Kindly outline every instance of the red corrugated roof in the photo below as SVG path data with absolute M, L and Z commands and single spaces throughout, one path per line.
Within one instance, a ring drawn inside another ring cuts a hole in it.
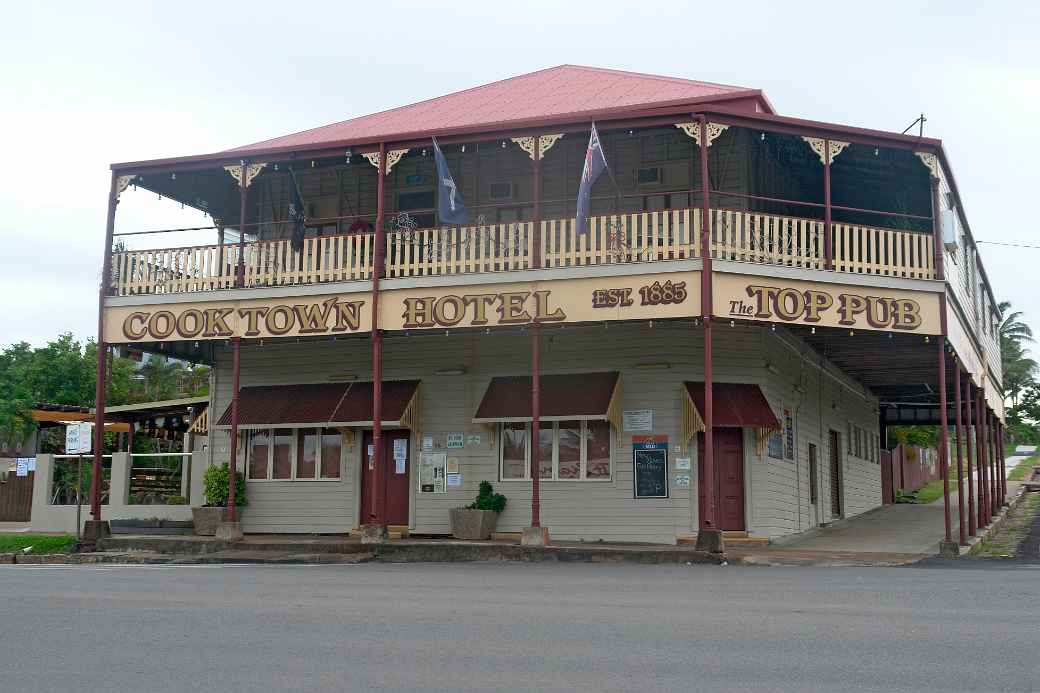
M 713 427 L 742 427 L 780 429 L 780 424 L 758 385 L 751 384 L 713 383 L 712 391 L 713 397 Z M 704 382 L 685 382 L 684 384 L 695 406 L 703 419 L 704 413 Z
M 547 419 L 565 417 L 606 417 L 612 396 L 619 376 L 618 372 L 544 375 L 539 378 L 541 401 L 540 416 Z M 530 376 L 494 377 L 488 387 L 474 417 L 474 421 L 522 421 L 531 419 L 532 388 Z
M 227 151 L 244 153 L 278 148 L 307 147 L 354 141 L 390 140 L 404 136 L 455 130 L 484 130 L 568 116 L 581 121 L 583 115 L 617 109 L 679 104 L 685 101 L 726 100 L 743 97 L 756 98 L 765 110 L 772 111 L 762 93 L 748 88 L 670 77 L 572 65 L 561 65 L 389 110 L 243 146 Z
M 371 421 L 373 409 L 373 388 L 371 382 L 330 383 L 278 386 L 243 387 L 239 393 L 239 425 L 245 427 L 268 426 L 283 426 L 291 424 L 345 424 Z M 420 383 L 416 381 L 383 381 L 382 406 L 382 422 L 399 422 Z M 231 414 L 229 405 L 217 425 L 223 427 L 230 426 Z

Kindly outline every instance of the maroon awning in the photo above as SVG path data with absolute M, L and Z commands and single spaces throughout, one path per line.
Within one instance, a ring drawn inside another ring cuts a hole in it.
M 616 372 L 546 375 L 540 376 L 541 405 L 540 418 L 546 420 L 587 419 L 607 419 L 620 374 Z M 531 421 L 531 376 L 508 376 L 492 378 L 473 420 L 476 424 L 506 421 Z
M 713 427 L 739 427 L 779 429 L 780 423 L 758 385 L 753 384 L 713 383 L 712 391 L 713 397 Z M 685 382 L 684 385 L 702 419 L 704 415 L 704 382 Z
M 291 427 L 298 425 L 329 425 L 352 426 L 372 425 L 373 389 L 371 381 L 349 383 L 328 383 L 297 385 L 244 387 L 239 392 L 239 426 L 244 428 Z M 382 423 L 390 425 L 399 424 L 415 394 L 419 380 L 404 381 L 384 381 L 382 391 Z M 230 404 L 216 426 L 225 428 L 231 425 Z

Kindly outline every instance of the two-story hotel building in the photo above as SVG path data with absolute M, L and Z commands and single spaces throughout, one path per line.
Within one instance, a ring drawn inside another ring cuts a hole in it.
M 217 153 L 113 165 L 101 298 L 100 341 L 213 364 L 207 465 L 229 462 L 246 478 L 249 505 L 236 513 L 245 532 L 340 533 L 390 526 L 422 536 L 449 533 L 449 509 L 470 503 L 484 479 L 509 498 L 497 528 L 506 534 L 541 526 L 560 539 L 675 543 L 698 537 L 710 548 L 725 531 L 772 539 L 791 535 L 880 506 L 886 424 L 943 423 L 971 442 L 985 472 L 947 516 L 968 535 L 1002 502 L 996 433 L 1003 418 L 996 306 L 941 140 L 780 116 L 760 90 L 680 79 L 564 65 L 362 117 Z M 212 245 L 162 248 L 161 233 L 125 238 L 135 248 L 115 250 L 117 202 L 133 185 L 212 215 Z M 611 169 L 594 187 L 589 233 L 575 232 L 575 202 L 593 121 Z M 472 217 L 469 226 L 439 226 L 432 138 L 436 137 Z M 308 225 L 302 245 L 292 243 L 294 186 L 298 187 Z

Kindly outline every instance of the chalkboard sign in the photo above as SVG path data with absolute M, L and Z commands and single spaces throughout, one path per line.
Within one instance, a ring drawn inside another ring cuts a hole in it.
M 633 437 L 634 493 L 634 498 L 668 498 L 667 461 L 667 442 L 655 441 L 652 436 L 648 436 L 639 442 Z

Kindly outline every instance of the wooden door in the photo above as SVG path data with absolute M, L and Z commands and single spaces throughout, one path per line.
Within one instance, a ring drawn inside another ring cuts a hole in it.
M 726 531 L 742 531 L 746 529 L 745 512 L 743 428 L 715 428 L 713 435 L 713 442 L 716 477 L 715 499 L 718 512 L 717 528 Z M 704 433 L 698 435 L 698 509 L 706 508 L 704 477 Z M 704 513 L 699 510 L 700 526 L 704 527 Z
M 833 518 L 841 518 L 843 510 L 842 498 L 843 494 L 843 486 L 841 456 L 841 437 L 838 431 L 830 430 L 830 479 L 831 501 L 831 514 Z
M 383 431 L 383 453 L 381 461 L 378 465 L 379 475 L 378 499 L 385 504 L 385 522 L 389 525 L 409 525 L 410 468 L 409 431 L 405 430 Z M 361 525 L 371 522 L 373 498 L 373 479 L 378 464 L 371 456 L 373 450 L 372 431 L 365 431 L 362 450 L 364 457 L 362 472 L 361 504 L 359 516 Z

